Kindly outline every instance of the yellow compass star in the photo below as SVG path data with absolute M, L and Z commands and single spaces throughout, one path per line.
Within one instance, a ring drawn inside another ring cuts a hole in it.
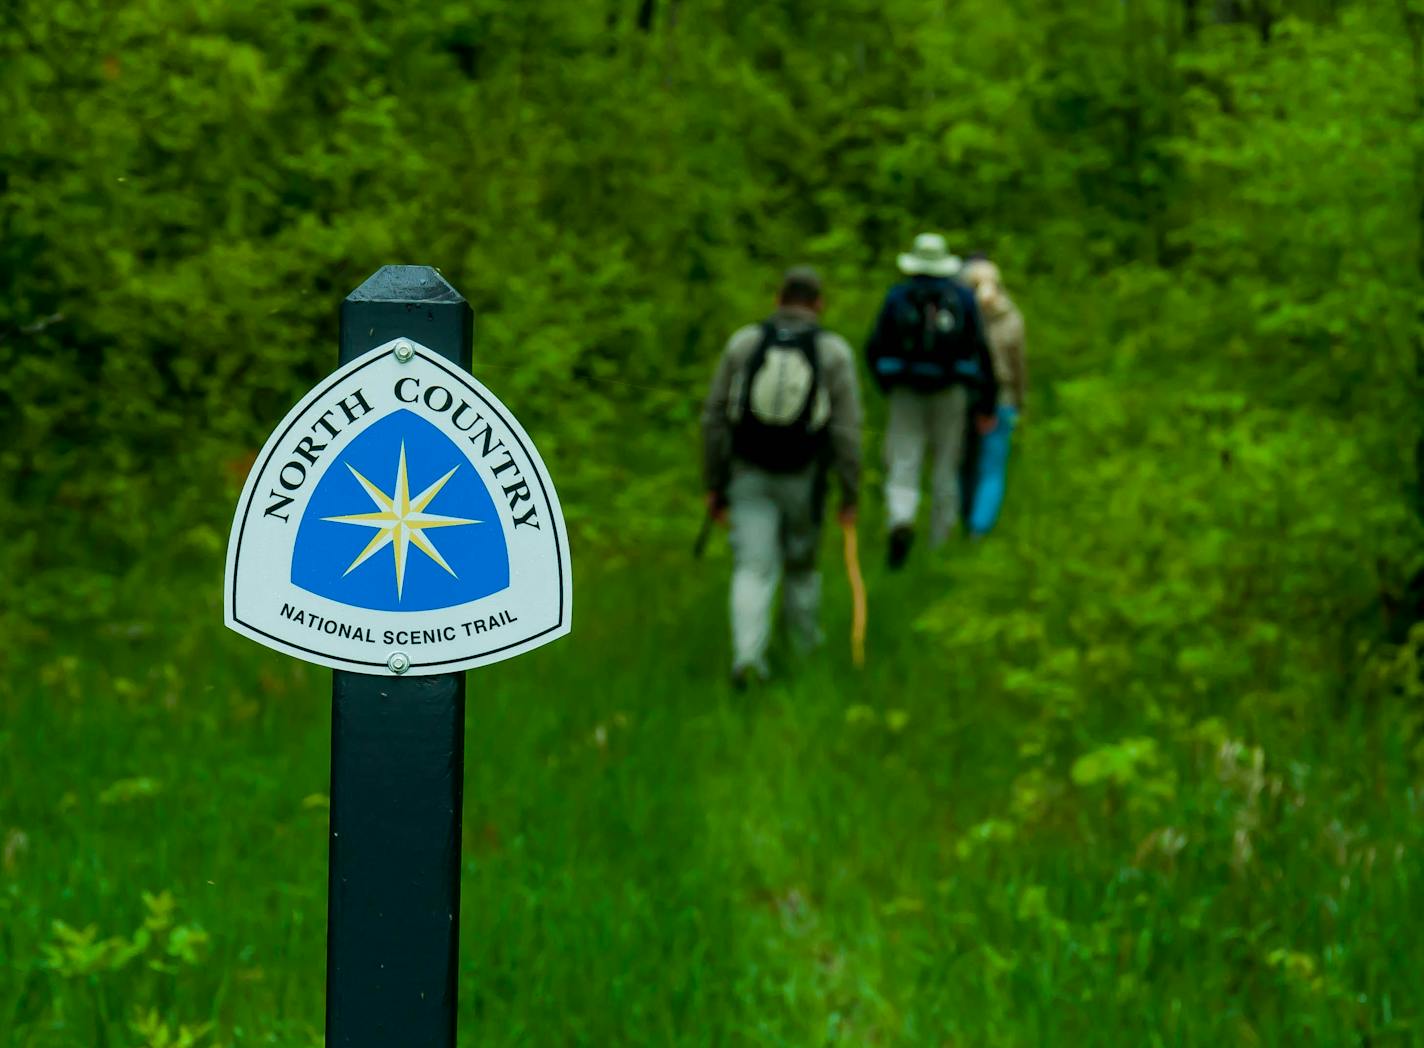
M 425 509 L 459 467 L 454 468 L 413 498 L 409 494 L 405 446 L 402 441 L 394 494 L 389 497 L 347 462 L 348 468 L 378 508 L 379 512 L 322 518 L 327 521 L 378 528 L 376 535 L 345 571 L 347 575 L 388 544 L 393 547 L 398 600 L 402 597 L 409 546 L 413 544 L 453 577 L 458 577 L 437 549 L 423 533 L 427 529 L 484 523 L 478 520 L 426 514 Z

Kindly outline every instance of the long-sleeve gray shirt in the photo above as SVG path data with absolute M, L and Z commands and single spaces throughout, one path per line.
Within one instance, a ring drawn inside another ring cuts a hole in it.
M 816 336 L 820 397 L 825 397 L 832 466 L 838 478 L 845 506 L 858 502 L 861 464 L 861 412 L 853 350 L 841 336 L 821 329 Z M 702 416 L 704 481 L 708 491 L 724 491 L 732 470 L 732 412 L 736 407 L 745 377 L 745 369 L 763 334 L 760 324 L 740 328 L 728 341 L 704 404 Z M 771 316 L 772 323 L 794 330 L 803 330 L 816 325 L 816 313 L 801 307 L 783 307 Z

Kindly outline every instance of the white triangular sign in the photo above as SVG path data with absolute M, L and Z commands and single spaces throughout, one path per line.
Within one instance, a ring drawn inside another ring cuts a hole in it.
M 245 484 L 229 538 L 224 612 L 229 627 L 269 647 L 320 665 L 373 674 L 436 674 L 468 669 L 516 656 L 569 633 L 572 607 L 568 537 L 554 486 L 532 441 L 500 400 L 467 373 L 411 339 L 397 339 L 367 353 L 325 378 L 283 419 L 261 450 Z

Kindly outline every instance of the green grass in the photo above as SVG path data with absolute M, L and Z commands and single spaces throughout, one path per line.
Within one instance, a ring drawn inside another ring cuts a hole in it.
M 461 1044 L 1051 1045 L 1424 1044 L 1424 861 L 1416 699 L 1347 683 L 1368 661 L 1318 625 L 1327 615 L 1266 573 L 1240 592 L 1207 540 L 1209 520 L 1160 536 L 1128 504 L 1083 501 L 1103 477 L 1124 481 L 1117 459 L 1066 482 L 1054 461 L 1077 454 L 1068 433 L 1032 433 L 1006 528 L 981 548 L 958 545 L 932 570 L 921 550 L 908 574 L 885 576 L 873 520 L 864 526 L 872 604 L 869 669 L 853 671 L 846 648 L 848 607 L 834 536 L 826 536 L 828 649 L 747 697 L 725 687 L 727 554 L 721 541 L 701 566 L 679 549 L 650 548 L 634 560 L 582 549 L 574 635 L 549 648 L 469 677 L 460 1002 Z M 193 1045 L 318 1045 L 323 1006 L 329 674 L 257 648 L 220 627 L 216 579 L 156 586 L 135 579 L 123 618 L 29 630 L 0 680 L 0 1045 L 150 1047 Z M 1228 500 L 1204 513 L 1231 518 L 1240 543 L 1256 533 L 1247 509 Z M 1126 521 L 1121 534 L 1093 525 L 1098 513 Z M 1135 445 L 1144 470 L 1155 460 L 1149 441 Z M 96 936 L 65 940 L 54 921 Z M 1174 481 L 1188 517 L 1191 481 Z

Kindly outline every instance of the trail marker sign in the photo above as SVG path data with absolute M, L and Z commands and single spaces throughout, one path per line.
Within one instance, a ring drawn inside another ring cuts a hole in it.
M 478 667 L 525 652 L 569 632 L 571 600 L 567 534 L 554 486 L 533 443 L 510 412 L 472 376 L 414 339 L 402 336 L 375 347 L 319 382 L 278 425 L 256 459 L 239 502 L 230 540 L 226 578 L 226 622 L 231 628 L 269 647 L 320 665 L 372 674 L 434 674 Z
M 471 377 L 473 316 L 465 299 L 430 266 L 384 266 L 342 302 L 338 369 L 320 382 L 279 424 L 255 461 L 237 508 L 228 551 L 224 617 L 231 628 L 278 651 L 333 668 L 327 960 L 326 1043 L 333 1048 L 455 1048 L 466 670 L 524 653 L 570 631 L 571 591 L 568 542 L 556 492 L 532 441 L 497 397 Z

